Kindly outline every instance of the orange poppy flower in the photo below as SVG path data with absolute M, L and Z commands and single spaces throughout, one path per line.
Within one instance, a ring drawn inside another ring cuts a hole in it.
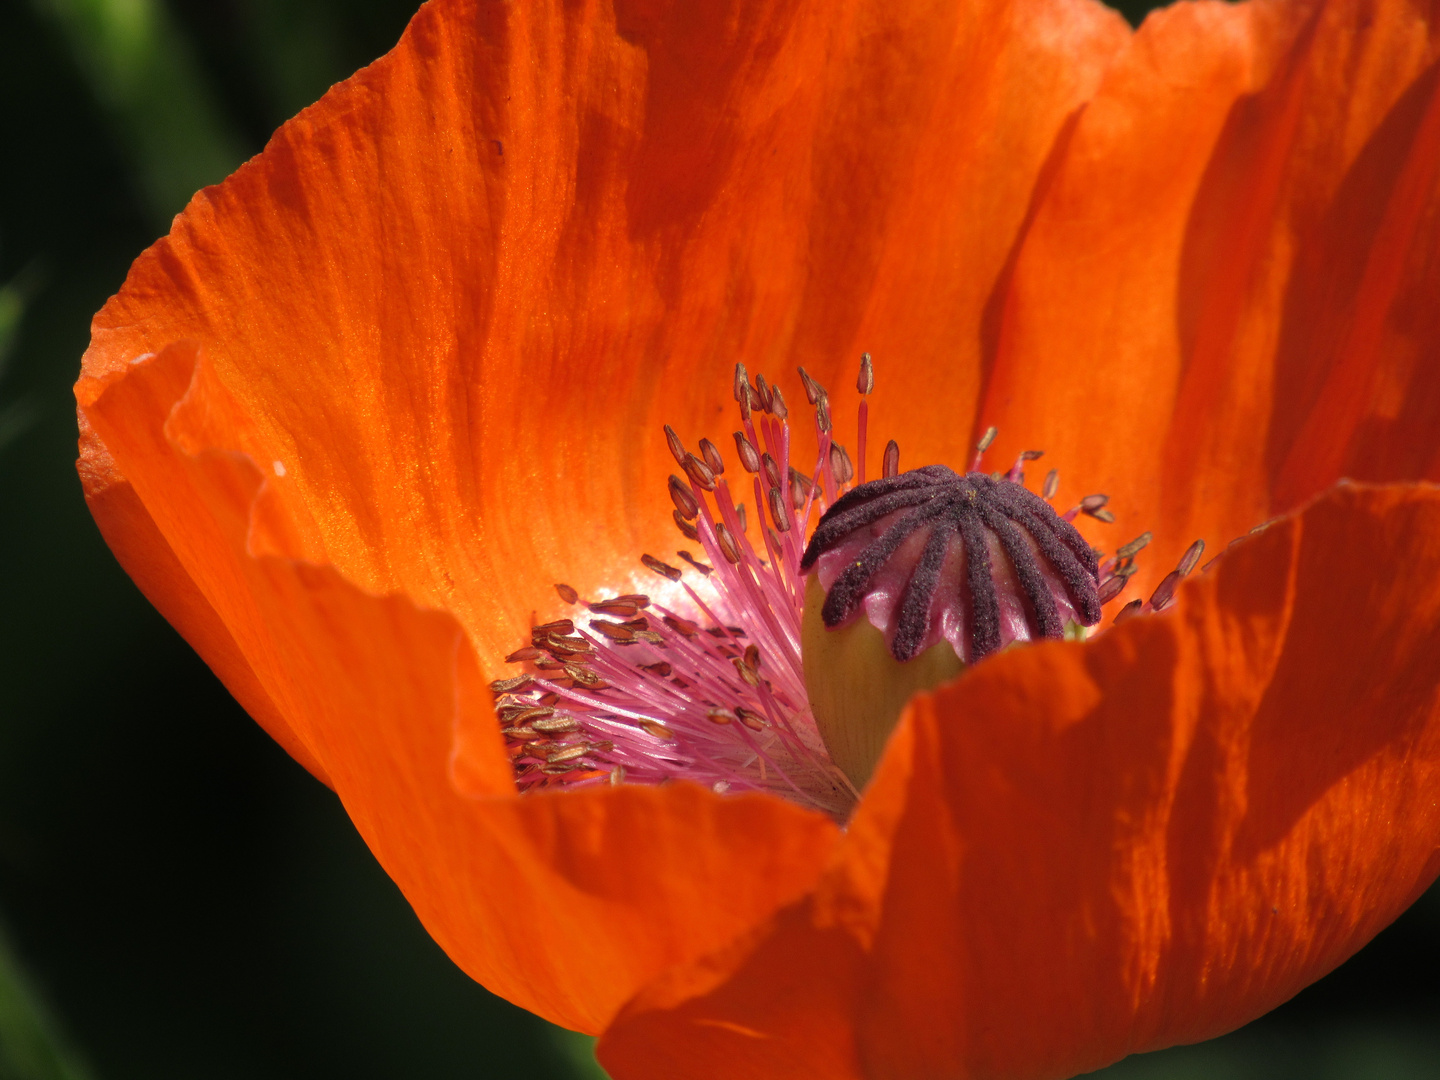
M 96 520 L 125 568 L 267 731 L 338 794 L 372 850 L 454 961 L 489 988 L 562 1025 L 603 1034 L 599 1055 L 617 1077 L 1066 1077 L 1134 1052 L 1218 1035 L 1270 1009 L 1345 959 L 1412 902 L 1440 868 L 1440 489 L 1440 282 L 1440 57 L 1431 9 L 1399 0 L 1200 2 L 1154 13 L 1138 32 L 1088 0 L 520 4 L 436 0 L 418 14 L 398 47 L 281 129 L 263 155 L 195 199 L 98 316 L 78 385 L 82 480 Z M 554 616 L 554 581 L 593 595 L 644 588 L 637 556 L 674 545 L 662 424 L 721 441 L 733 360 L 786 379 L 797 363 L 842 388 L 862 348 L 879 359 L 870 423 L 914 464 L 961 461 L 985 425 L 998 425 L 1002 457 L 1039 445 L 1061 466 L 1061 498 L 1107 490 L 1118 518 L 1107 538 L 1154 530 L 1141 595 L 1198 535 L 1216 549 L 1274 515 L 1287 515 L 1184 587 L 1176 611 L 1128 621 L 1090 642 L 1011 650 L 911 705 L 848 825 L 769 794 L 723 795 L 689 783 L 518 794 L 486 688 L 528 626 Z

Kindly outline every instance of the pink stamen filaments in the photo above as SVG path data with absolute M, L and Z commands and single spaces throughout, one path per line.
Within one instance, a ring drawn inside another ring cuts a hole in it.
M 769 791 L 841 817 L 857 797 L 852 785 L 830 761 L 809 710 L 799 650 L 805 585 L 799 568 L 805 537 L 822 511 L 850 486 L 855 472 L 845 449 L 834 442 L 826 390 L 802 371 L 807 396 L 812 406 L 819 454 L 806 473 L 792 465 L 792 437 L 783 393 L 759 375 L 752 387 L 743 366 L 736 366 L 735 391 L 741 422 L 733 437 L 755 514 L 736 499 L 720 449 L 703 438 L 693 454 L 668 426 L 666 440 L 680 470 L 668 479 L 676 525 L 703 553 L 677 552 L 689 572 L 645 554 L 641 564 L 679 589 L 672 608 L 635 593 L 585 605 L 593 617 L 585 627 L 568 620 L 533 628 L 531 644 L 508 658 L 533 668 L 525 675 L 495 683 L 498 710 L 521 790 L 610 782 L 659 783 L 683 777 L 725 791 Z M 581 600 L 569 586 L 556 586 L 563 600 L 574 605 Z
M 736 500 L 720 449 L 704 438 L 692 454 L 668 425 L 664 433 L 680 472 L 668 479 L 676 526 L 702 553 L 676 552 L 688 572 L 647 554 L 640 562 L 662 578 L 668 606 L 640 593 L 586 602 L 567 585 L 556 585 L 561 600 L 589 614 L 532 627 L 530 643 L 506 658 L 528 666 L 526 673 L 491 684 L 520 791 L 622 782 L 659 783 L 682 778 L 724 791 L 768 791 L 843 819 L 858 793 L 829 757 L 809 709 L 800 648 L 805 582 L 801 567 L 808 536 L 826 509 L 864 480 L 872 367 L 867 353 L 856 384 L 861 396 L 857 420 L 858 469 L 833 435 L 828 394 L 802 367 L 799 372 L 815 425 L 817 457 L 808 473 L 793 466 L 788 407 L 779 389 L 759 375 L 752 386 L 743 365 L 736 365 L 734 388 L 741 424 L 733 439 L 755 512 Z M 1098 587 L 1102 604 L 1123 592 L 1148 533 L 1101 562 Z M 1082 512 L 1099 520 L 1113 520 L 1101 495 L 1088 497 L 1061 517 L 1068 522 Z M 882 453 L 882 478 L 899 476 L 899 447 L 892 439 Z M 1023 485 L 1022 465 L 1041 454 L 1026 450 L 1008 472 L 990 475 Z M 978 443 L 971 470 L 976 470 L 995 435 L 992 427 Z M 1051 500 L 1059 485 L 1052 470 L 1040 498 Z

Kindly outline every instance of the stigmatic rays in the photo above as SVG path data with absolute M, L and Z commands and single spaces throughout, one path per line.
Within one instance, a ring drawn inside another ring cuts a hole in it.
M 718 446 L 702 438 L 693 453 L 668 425 L 664 433 L 678 470 L 667 479 L 675 526 L 697 550 L 680 549 L 672 562 L 644 554 L 640 563 L 658 579 L 653 595 L 631 594 L 586 600 L 566 584 L 555 587 L 568 616 L 532 628 L 530 640 L 506 658 L 522 672 L 491 684 L 520 790 L 687 779 L 723 792 L 768 791 L 843 819 L 867 778 L 905 699 L 1013 642 L 1064 635 L 1099 622 L 1102 606 L 1121 594 L 1149 533 L 1104 558 L 1070 524 L 1080 514 L 1111 521 L 1104 495 L 1090 496 L 1061 515 L 1049 505 L 1059 485 L 1052 470 L 1038 495 L 1024 488 L 1023 465 L 1041 455 L 1027 450 L 1006 474 L 978 470 L 995 430 L 982 438 L 966 475 L 937 464 L 901 473 L 899 447 L 893 439 L 883 448 L 879 478 L 866 478 L 868 400 L 875 376 L 868 354 L 861 362 L 855 457 L 835 441 L 828 393 L 802 368 L 799 375 L 813 423 L 815 456 L 796 463 L 789 408 L 779 388 L 737 364 L 733 389 L 741 425 L 733 434 L 738 471 L 729 473 Z M 1198 550 L 1152 599 L 1150 609 L 1161 609 L 1198 558 Z
M 975 472 L 962 476 L 941 464 L 866 483 L 844 495 L 825 513 L 801 561 L 802 572 L 819 565 L 819 581 L 827 593 L 820 614 L 828 630 L 846 623 L 863 605 L 873 625 L 885 632 L 894 659 L 907 662 L 944 637 L 962 661 L 973 662 L 1016 640 L 1062 637 L 1067 623 L 1090 627 L 1101 619 L 1098 558 L 1079 532 L 1045 501 L 1016 482 Z

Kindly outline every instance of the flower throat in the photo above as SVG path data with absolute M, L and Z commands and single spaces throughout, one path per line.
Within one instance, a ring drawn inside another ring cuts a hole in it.
M 532 627 L 529 642 L 507 656 L 523 673 L 490 684 L 519 790 L 688 779 L 721 792 L 765 791 L 843 819 L 854 803 L 906 699 L 1012 643 L 1042 638 L 1081 637 L 1125 588 L 1149 532 L 1107 555 L 1083 540 L 1072 524 L 1081 515 L 1110 523 L 1105 494 L 1090 495 L 1060 514 L 1052 508 L 1059 473 L 1051 469 L 1037 494 L 1026 489 L 1024 467 L 1042 452 L 1025 450 L 1007 471 L 984 474 L 979 466 L 997 431 L 991 427 L 978 442 L 966 475 L 936 464 L 901 473 L 894 439 L 883 450 L 881 476 L 866 482 L 868 398 L 875 382 L 869 354 L 861 360 L 855 459 L 835 440 L 827 391 L 802 368 L 798 372 L 811 410 L 818 453 L 805 472 L 795 467 L 788 405 L 778 387 L 736 365 L 734 389 L 741 424 L 733 439 L 754 518 L 732 490 L 722 453 L 706 438 L 692 454 L 667 424 L 664 435 L 680 471 L 667 480 L 676 528 L 700 550 L 677 550 L 678 566 L 644 553 L 639 562 L 660 580 L 650 594 L 630 593 L 588 600 L 565 584 L 555 586 L 561 601 L 581 612 Z M 1169 606 L 1177 583 L 1199 561 L 1198 542 L 1146 603 L 1131 601 L 1115 618 Z

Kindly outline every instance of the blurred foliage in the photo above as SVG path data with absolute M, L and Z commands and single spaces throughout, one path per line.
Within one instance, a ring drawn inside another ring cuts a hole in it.
M 396 42 L 416 0 L 0 0 L 0 347 L 0 612 L 0 909 L 12 932 L 0 945 L 0 1080 L 345 1077 L 597 1079 L 591 1039 L 558 1030 L 489 994 L 457 970 L 434 944 L 360 841 L 339 803 L 261 732 L 121 573 L 88 517 L 74 472 L 75 433 L 71 388 L 92 315 L 123 280 L 128 265 L 199 186 L 217 181 L 265 143 L 277 125 Z M 1133 1058 L 1101 1074 L 1109 1080 L 1398 1080 L 1439 1075 L 1440 893 L 1433 893 L 1350 963 L 1262 1021 L 1214 1043 Z
M 149 216 L 162 230 L 198 188 L 220 181 L 244 159 L 240 143 L 230 129 L 199 71 L 186 38 L 177 29 L 161 0 L 32 0 L 35 9 L 48 17 L 62 33 L 70 53 L 125 146 Z
M 5 935 L 0 932 L 0 1080 L 91 1080 L 92 1075 L 70 1047 L 18 963 Z
M 4 286 L 0 286 L 0 453 L 35 420 L 35 406 L 31 399 L 23 396 L 10 401 L 5 392 L 5 377 L 27 304 L 32 294 L 38 273 L 33 267 Z

